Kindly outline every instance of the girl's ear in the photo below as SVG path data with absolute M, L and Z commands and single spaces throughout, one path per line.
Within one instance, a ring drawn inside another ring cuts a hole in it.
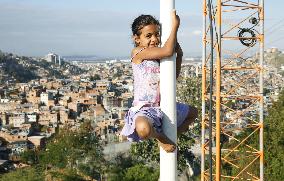
M 140 40 L 139 36 L 135 35 L 134 34 L 132 38 L 136 46 L 139 46 L 140 42 Z

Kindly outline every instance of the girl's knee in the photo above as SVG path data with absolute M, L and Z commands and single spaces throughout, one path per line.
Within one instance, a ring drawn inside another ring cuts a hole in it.
M 147 118 L 143 116 L 140 116 L 136 118 L 135 123 L 135 128 L 138 135 L 141 139 L 146 139 L 150 137 L 152 132 L 152 126 Z

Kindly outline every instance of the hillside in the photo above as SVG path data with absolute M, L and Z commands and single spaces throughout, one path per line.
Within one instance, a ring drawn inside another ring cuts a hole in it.
M 72 65 L 68 62 L 62 61 L 61 66 L 56 65 L 52 63 L 42 59 L 37 59 L 29 57 L 22 56 L 18 56 L 11 53 L 4 53 L 0 51 L 0 84 L 12 81 L 13 82 L 27 82 L 34 79 L 48 77 L 63 78 L 67 78 L 73 75 L 79 75 L 85 71 L 76 66 Z
M 283 66 L 284 64 L 284 54 L 280 51 L 276 49 L 275 51 L 267 51 L 265 55 L 265 61 L 269 64 L 275 67 L 280 68 L 282 64 Z

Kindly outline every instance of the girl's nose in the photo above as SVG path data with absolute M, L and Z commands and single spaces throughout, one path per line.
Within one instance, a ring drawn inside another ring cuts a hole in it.
M 158 37 L 156 36 L 152 36 L 151 41 L 158 42 Z

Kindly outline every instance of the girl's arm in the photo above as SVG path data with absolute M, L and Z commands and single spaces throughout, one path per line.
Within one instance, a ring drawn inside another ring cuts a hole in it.
M 177 41 L 175 49 L 176 55 L 176 77 L 177 79 L 180 73 L 182 60 L 183 54 L 183 53 L 182 49 L 179 43 Z
M 150 47 L 145 49 L 139 53 L 134 57 L 135 62 L 141 63 L 143 60 L 148 59 L 161 59 L 163 58 L 172 56 L 175 51 L 175 46 L 178 28 L 179 28 L 180 20 L 178 15 L 176 15 L 176 11 L 174 10 L 173 9 L 172 16 L 172 29 L 170 34 L 168 38 L 163 47 Z M 137 53 L 141 47 L 138 47 L 133 50 L 133 55 Z

